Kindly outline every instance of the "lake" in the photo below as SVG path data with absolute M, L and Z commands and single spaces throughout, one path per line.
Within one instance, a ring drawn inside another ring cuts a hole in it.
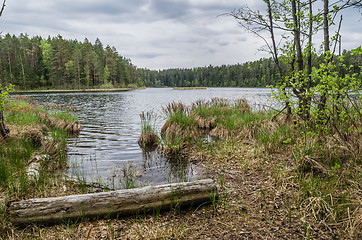
M 71 178 L 83 179 L 90 183 L 100 183 L 116 189 L 125 188 L 125 173 L 133 173 L 134 178 L 129 180 L 133 181 L 138 186 L 151 184 L 155 185 L 185 180 L 194 180 L 203 178 L 204 174 L 202 169 L 191 163 L 185 162 L 181 167 L 174 160 L 164 158 L 156 152 L 145 152 L 139 147 L 137 142 L 141 132 L 141 121 L 139 115 L 142 111 L 153 111 L 158 114 L 162 115 L 162 107 L 173 101 L 189 104 L 199 99 L 208 100 L 215 97 L 219 97 L 231 99 L 240 98 L 246 98 L 253 107 L 257 108 L 259 104 L 267 104 L 272 95 L 270 89 L 260 88 L 212 88 L 196 90 L 174 90 L 170 88 L 151 88 L 143 90 L 136 90 L 124 92 L 100 92 L 78 93 L 55 93 L 27 94 L 26 96 L 38 101 L 49 103 L 71 105 L 77 109 L 75 112 L 83 128 L 79 136 L 75 137 L 70 137 L 68 142 L 69 148 L 68 152 L 70 167 L 68 174 Z M 166 120 L 161 117 L 157 119 L 156 125 L 159 130 Z

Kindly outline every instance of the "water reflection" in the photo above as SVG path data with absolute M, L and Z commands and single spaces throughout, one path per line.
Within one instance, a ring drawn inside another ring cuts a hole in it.
M 185 180 L 192 180 L 202 178 L 202 171 L 193 164 L 186 161 L 166 159 L 155 151 L 145 152 L 139 147 L 137 142 L 141 131 L 141 123 L 139 115 L 142 111 L 148 112 L 152 110 L 156 113 L 161 114 L 162 107 L 173 101 L 181 101 L 189 105 L 199 99 L 208 100 L 215 97 L 232 98 L 246 98 L 253 104 L 268 104 L 267 99 L 271 97 L 270 89 L 243 88 L 210 88 L 206 90 L 177 91 L 170 89 L 155 89 L 137 90 L 128 92 L 94 93 L 68 93 L 46 94 L 34 94 L 28 95 L 36 100 L 49 103 L 72 105 L 77 109 L 76 113 L 83 128 L 79 136 L 69 138 L 69 160 L 73 167 L 69 171 L 69 175 L 75 177 L 83 177 L 89 182 L 95 182 L 99 181 L 112 187 L 119 188 L 124 187 L 123 177 L 125 167 L 133 166 L 130 171 L 134 171 L 138 184 L 160 184 Z M 156 128 L 160 129 L 164 122 L 163 118 L 159 118 L 156 123 Z

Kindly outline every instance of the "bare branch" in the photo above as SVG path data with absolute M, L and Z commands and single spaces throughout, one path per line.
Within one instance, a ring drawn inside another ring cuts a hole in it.
M 337 33 L 336 34 L 337 38 L 336 36 L 335 43 L 332 55 L 332 60 L 335 53 L 337 44 L 338 44 L 338 40 L 340 35 L 340 31 L 343 19 L 343 16 L 341 15 L 339 24 Z
M 1 17 L 3 12 L 6 5 L 6 0 L 4 0 L 2 6 L 1 10 L 0 11 L 0 17 Z

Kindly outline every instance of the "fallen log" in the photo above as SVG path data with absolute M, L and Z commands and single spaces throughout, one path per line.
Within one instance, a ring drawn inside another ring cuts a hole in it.
M 8 212 L 10 221 L 15 224 L 25 224 L 33 222 L 47 224 L 53 223 L 68 219 L 77 219 L 85 217 L 113 217 L 124 216 L 134 214 L 146 214 L 156 210 L 163 210 L 175 207 L 184 207 L 191 206 L 198 207 L 201 203 L 209 202 L 212 198 L 217 197 L 217 185 L 210 179 L 205 179 L 192 182 L 177 183 L 155 186 L 150 186 L 139 188 L 89 194 L 64 196 L 60 197 L 42 198 L 19 201 L 9 203 Z

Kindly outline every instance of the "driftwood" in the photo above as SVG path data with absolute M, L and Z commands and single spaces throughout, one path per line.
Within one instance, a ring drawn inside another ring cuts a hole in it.
M 173 207 L 184 207 L 191 206 L 198 207 L 203 203 L 210 202 L 212 197 L 217 197 L 217 185 L 210 179 L 191 182 L 161 185 L 99 193 L 58 197 L 32 199 L 14 202 L 10 202 L 8 209 L 9 217 L 10 221 L 15 224 L 25 224 L 33 222 L 48 224 L 58 222 L 67 219 L 76 219 L 84 217 L 114 217 L 136 214 L 145 214 L 153 211 L 169 209 Z

